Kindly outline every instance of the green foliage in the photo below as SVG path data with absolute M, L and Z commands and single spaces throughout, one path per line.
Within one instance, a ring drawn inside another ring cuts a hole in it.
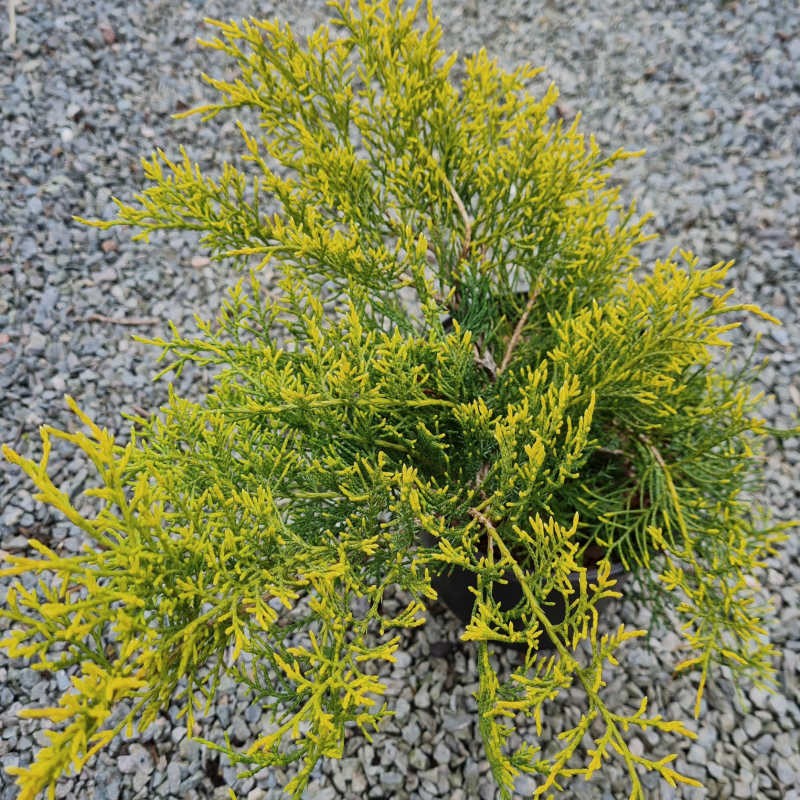
M 723 337 L 752 306 L 735 304 L 723 286 L 729 264 L 700 269 L 690 253 L 658 263 L 647 278 L 634 278 L 645 225 L 606 182 L 611 166 L 632 153 L 601 154 L 593 140 L 551 118 L 556 89 L 536 100 L 526 88 L 537 70 L 502 71 L 483 51 L 465 61 L 459 84 L 450 77 L 457 59 L 440 51 L 437 19 L 396 2 L 331 2 L 334 19 L 301 44 L 288 27 L 261 21 L 213 22 L 219 37 L 205 44 L 232 57 L 240 72 L 234 81 L 205 78 L 222 98 L 191 113 L 255 112 L 259 128 L 241 126 L 242 158 L 213 179 L 185 154 L 175 162 L 159 151 L 143 164 L 150 186 L 102 227 L 132 226 L 142 238 L 164 229 L 198 230 L 213 256 L 247 271 L 213 322 L 200 322 L 199 334 L 151 341 L 176 375 L 189 363 L 213 370 L 213 387 L 201 400 L 176 396 L 148 419 L 136 419 L 129 442 L 119 445 L 68 400 L 89 433 L 42 429 L 44 453 L 39 464 L 3 448 L 49 503 L 85 532 L 88 547 L 67 558 L 32 540 L 35 557 L 8 556 L 2 575 L 40 574 L 38 589 L 11 587 L 2 613 L 14 623 L 2 646 L 45 670 L 73 667 L 73 685 L 53 708 L 24 712 L 59 724 L 31 768 L 15 768 L 24 800 L 48 788 L 129 726 L 144 727 L 177 698 L 191 723 L 226 674 L 247 686 L 272 723 L 245 752 L 223 742 L 207 743 L 250 769 L 298 764 L 286 792 L 299 798 L 318 759 L 340 756 L 348 727 L 369 735 L 388 713 L 375 664 L 393 661 L 401 629 L 422 624 L 433 577 L 457 566 L 476 575 L 474 612 L 463 638 L 478 647 L 480 731 L 503 798 L 520 772 L 539 774 L 538 797 L 574 774 L 589 776 L 615 753 L 631 773 L 632 797 L 644 797 L 639 771 L 657 770 L 667 782 L 692 782 L 663 761 L 633 754 L 625 743 L 628 729 L 651 727 L 693 736 L 681 723 L 615 709 L 601 689 L 622 645 L 643 631 L 601 632 L 599 601 L 617 595 L 609 564 L 616 559 L 638 575 L 654 608 L 672 607 L 681 619 L 690 655 L 678 668 L 699 668 L 698 704 L 713 663 L 762 681 L 769 677 L 771 653 L 749 579 L 781 534 L 750 511 L 765 430 L 750 390 L 754 370 L 718 369 L 714 353 L 729 345 Z M 585 712 L 547 757 L 530 742 L 512 750 L 508 741 L 518 714 L 532 718 L 541 734 L 542 705 L 575 684 L 586 692 Z M 90 457 L 99 478 L 96 516 L 82 515 L 46 473 L 52 437 L 67 441 Z M 510 643 L 524 646 L 524 663 L 505 678 L 492 666 L 491 651 Z M 521 585 L 522 598 L 514 609 L 498 606 L 492 588 L 511 577 Z M 409 605 L 393 617 L 381 601 L 391 585 L 405 591 Z M 556 595 L 565 603 L 565 619 L 552 622 L 545 611 Z M 576 753 L 587 735 L 594 740 L 587 763 L 576 767 Z M 280 279 L 268 292 L 259 275 L 267 265 Z M 588 579 L 589 553 L 600 551 L 598 577 Z

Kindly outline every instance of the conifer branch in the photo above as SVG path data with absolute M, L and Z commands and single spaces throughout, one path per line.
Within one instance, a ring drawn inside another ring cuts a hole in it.
M 568 652 L 560 638 L 556 633 L 547 617 L 541 610 L 540 602 L 531 592 L 524 575 L 513 555 L 492 522 L 483 512 L 473 507 L 468 510 L 469 514 L 485 528 L 489 540 L 496 543 L 502 558 L 508 562 L 512 571 L 520 583 L 520 587 L 530 607 L 531 612 L 536 616 L 537 620 L 542 626 L 556 648 L 563 657 L 569 657 Z
M 683 537 L 684 545 L 688 544 L 688 539 L 689 533 L 684 516 L 681 502 L 669 467 L 665 461 L 659 450 L 646 434 L 642 432 L 637 436 L 645 445 L 662 471 L 670 499 L 672 501 L 673 509 L 678 519 L 678 524 Z

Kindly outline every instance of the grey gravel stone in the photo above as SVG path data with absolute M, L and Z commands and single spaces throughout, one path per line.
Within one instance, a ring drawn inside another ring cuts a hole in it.
M 183 738 L 178 745 L 178 751 L 181 757 L 182 758 L 190 762 L 197 760 L 201 756 L 202 749 L 200 745 L 196 740 L 188 738 Z
M 784 732 L 777 735 L 774 740 L 774 749 L 782 758 L 788 758 L 794 751 L 792 745 L 792 737 L 787 733 Z
M 755 688 L 749 692 L 749 697 L 752 703 L 755 708 L 763 709 L 767 707 L 769 701 L 770 695 L 765 689 Z
M 415 720 L 411 720 L 407 725 L 403 727 L 402 732 L 403 739 L 410 745 L 415 745 L 420 740 L 421 732 L 419 725 Z
M 243 744 L 251 738 L 251 733 L 246 721 L 241 717 L 235 717 L 230 729 L 230 735 L 232 740 L 238 744 Z
M 398 772 L 390 771 L 383 773 L 380 777 L 380 784 L 387 789 L 396 791 L 398 789 L 404 784 L 404 776 Z
M 705 749 L 698 744 L 692 744 L 687 755 L 687 761 L 692 764 L 706 766 L 707 757 L 707 753 Z
M 154 767 L 152 757 L 149 751 L 139 744 L 132 744 L 129 749 L 129 753 L 118 758 L 117 765 L 120 772 L 124 774 L 141 774 L 148 775 L 153 771 Z
M 762 754 L 766 754 L 772 751 L 774 747 L 774 737 L 770 734 L 765 734 L 756 741 L 754 746 L 757 752 Z
M 628 745 L 630 750 L 633 755 L 638 756 L 642 756 L 644 752 L 644 746 L 641 740 L 637 737 L 631 737 L 628 741 Z
M 747 737 L 751 740 L 755 739 L 759 734 L 762 728 L 762 724 L 759 718 L 755 716 L 748 716 L 744 721 L 744 731 Z
M 450 750 L 443 742 L 439 742 L 434 749 L 433 756 L 435 762 L 439 764 L 445 765 L 449 764 L 452 754 Z
M 403 723 L 408 719 L 411 712 L 411 707 L 409 701 L 402 697 L 397 700 L 395 707 L 395 717 L 398 723 Z
M 409 668 L 413 662 L 409 653 L 401 650 L 395 653 L 395 670 L 401 671 Z
M 788 702 L 786 697 L 781 694 L 774 694 L 769 697 L 768 701 L 768 705 L 777 716 L 781 718 L 786 715 L 788 708 Z
M 181 768 L 179 763 L 173 761 L 167 765 L 166 776 L 167 789 L 172 794 L 176 794 L 180 791 L 181 777 Z
M 532 776 L 525 774 L 521 774 L 514 780 L 514 790 L 522 797 L 531 797 L 537 786 L 537 782 Z
M 254 704 L 248 707 L 244 715 L 246 720 L 250 725 L 251 729 L 257 729 L 262 713 L 262 709 Z
M 453 713 L 451 714 L 445 713 L 443 725 L 446 731 L 453 733 L 467 729 L 475 722 L 475 716 L 462 713 Z
M 796 787 L 800 778 L 800 774 L 787 761 L 779 760 L 775 766 L 775 770 L 779 781 L 786 787 Z
M 173 742 L 177 744 L 184 739 L 187 733 L 187 729 L 185 726 L 177 725 L 171 728 L 170 737 Z
M 428 766 L 428 757 L 421 749 L 415 748 L 409 752 L 409 764 L 418 771 L 426 770 Z
M 414 696 L 414 704 L 417 708 L 422 709 L 430 708 L 431 704 L 431 700 L 429 691 L 427 687 L 423 686 Z

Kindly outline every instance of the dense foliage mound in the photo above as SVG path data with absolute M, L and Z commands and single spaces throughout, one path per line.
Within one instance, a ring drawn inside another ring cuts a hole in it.
M 133 226 L 141 238 L 164 229 L 197 230 L 213 256 L 247 272 L 213 321 L 200 323 L 199 333 L 154 341 L 176 375 L 188 362 L 212 370 L 212 388 L 202 399 L 176 396 L 148 419 L 136 418 L 129 441 L 117 443 L 69 401 L 87 432 L 42 429 L 43 457 L 37 464 L 4 447 L 5 456 L 26 471 L 47 502 L 85 532 L 88 547 L 67 557 L 32 539 L 36 557 L 8 556 L 2 575 L 41 574 L 38 588 L 11 587 L 2 614 L 15 623 L 3 644 L 11 655 L 30 657 L 41 670 L 72 669 L 72 685 L 55 707 L 24 712 L 58 723 L 32 767 L 14 768 L 27 799 L 88 758 L 131 724 L 144 727 L 177 698 L 189 717 L 213 697 L 223 674 L 245 684 L 273 722 L 244 752 L 225 742 L 208 743 L 251 769 L 298 764 L 285 790 L 299 798 L 319 757 L 340 755 L 348 726 L 371 732 L 388 712 L 375 662 L 393 661 L 401 628 L 422 625 L 433 578 L 457 567 L 476 575 L 474 612 L 463 637 L 478 649 L 480 728 L 495 778 L 507 798 L 520 771 L 539 774 L 538 796 L 573 774 L 593 774 L 613 752 L 629 767 L 633 797 L 642 797 L 639 768 L 687 782 L 663 761 L 632 753 L 625 741 L 631 728 L 689 729 L 638 709 L 616 709 L 601 689 L 621 645 L 642 630 L 602 631 L 597 602 L 616 593 L 609 564 L 621 561 L 654 610 L 672 609 L 681 622 L 688 653 L 677 669 L 699 670 L 698 703 L 713 663 L 760 680 L 769 675 L 771 653 L 750 577 L 781 532 L 752 513 L 751 500 L 764 428 L 751 393 L 752 371 L 718 368 L 725 333 L 755 307 L 735 304 L 723 283 L 730 264 L 701 269 L 692 254 L 674 255 L 644 271 L 634 255 L 645 225 L 607 182 L 611 165 L 633 153 L 601 154 L 594 141 L 554 119 L 555 87 L 537 99 L 527 89 L 538 70 L 502 71 L 483 51 L 461 63 L 441 51 L 436 18 L 388 1 L 331 3 L 334 19 L 301 44 L 289 28 L 268 21 L 214 22 L 219 37 L 205 44 L 228 54 L 239 70 L 231 81 L 206 78 L 222 98 L 197 110 L 207 119 L 242 108 L 259 122 L 252 130 L 240 122 L 242 159 L 211 178 L 184 154 L 175 162 L 159 151 L 143 164 L 151 186 L 103 226 Z M 97 469 L 97 515 L 80 514 L 46 472 L 53 437 L 82 449 Z M 541 723 L 543 705 L 574 684 L 586 691 L 585 712 L 546 754 L 529 741 L 513 747 L 510 735 L 520 714 Z M 492 648 L 522 644 L 525 659 L 510 676 L 494 671 Z M 519 582 L 523 597 L 513 609 L 497 605 L 492 587 L 509 579 Z M 381 602 L 388 586 L 401 587 L 409 605 L 391 616 Z M 560 594 L 567 609 L 562 622 L 548 620 L 546 606 Z M 586 763 L 576 763 L 576 752 L 587 734 L 593 740 Z

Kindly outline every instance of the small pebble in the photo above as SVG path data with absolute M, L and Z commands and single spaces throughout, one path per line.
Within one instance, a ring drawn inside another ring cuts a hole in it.
M 707 752 L 703 747 L 697 744 L 692 744 L 686 757 L 688 762 L 697 765 L 705 765 L 707 762 Z
M 441 741 L 435 748 L 433 753 L 434 761 L 439 764 L 445 765 L 449 764 L 452 755 L 450 749 Z
M 117 761 L 117 765 L 120 772 L 124 774 L 142 774 L 147 776 L 153 771 L 154 767 L 153 761 L 150 752 L 139 744 L 134 743 L 130 745 L 128 754 L 120 756 Z
M 430 707 L 431 703 L 430 695 L 427 688 L 423 687 L 414 695 L 414 705 L 420 709 L 426 709 Z
M 759 718 L 753 715 L 750 715 L 744 721 L 744 729 L 747 736 L 750 740 L 756 739 L 762 729 L 762 724 Z

